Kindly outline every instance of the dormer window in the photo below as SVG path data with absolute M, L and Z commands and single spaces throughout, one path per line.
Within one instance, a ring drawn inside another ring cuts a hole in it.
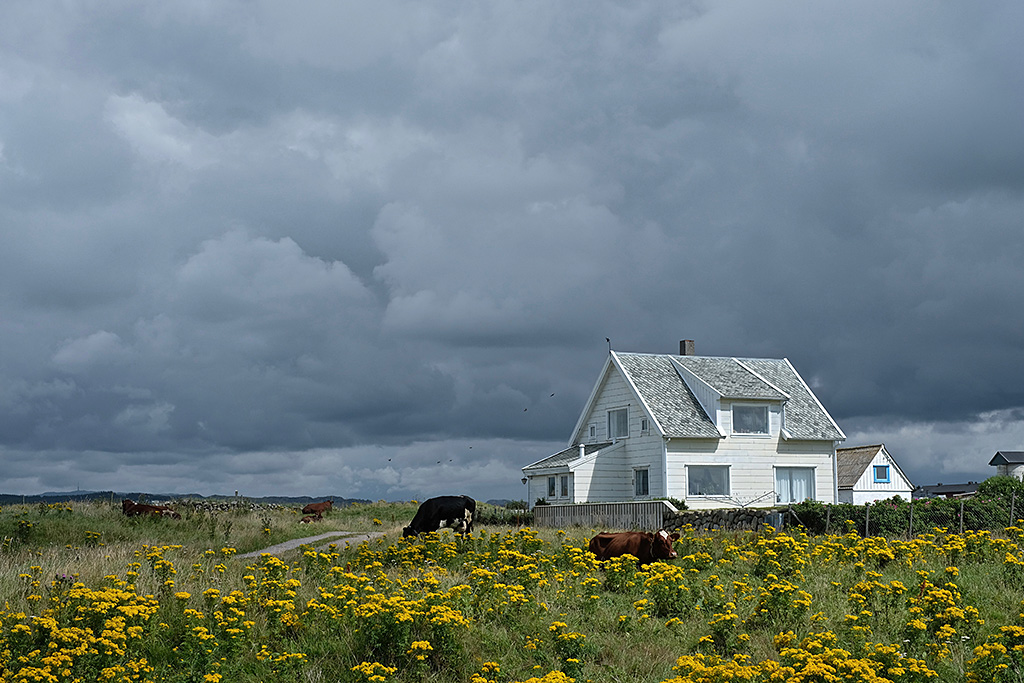
M 621 438 L 625 438 L 629 436 L 628 418 L 628 408 L 622 408 L 608 411 L 608 438 L 613 440 Z
M 769 434 L 768 405 L 756 405 L 734 404 L 732 408 L 733 424 L 733 434 Z

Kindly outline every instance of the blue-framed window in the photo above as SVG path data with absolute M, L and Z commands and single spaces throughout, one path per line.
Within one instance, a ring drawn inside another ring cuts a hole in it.
M 874 483 L 890 483 L 890 465 L 874 465 Z

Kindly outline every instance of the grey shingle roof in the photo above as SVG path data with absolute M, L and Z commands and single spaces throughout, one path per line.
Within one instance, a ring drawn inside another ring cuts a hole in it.
M 719 357 L 684 356 L 616 352 L 616 357 L 667 436 L 691 438 L 721 438 L 719 432 L 684 382 L 673 363 L 680 363 L 727 398 L 778 400 L 785 401 L 785 428 L 790 438 L 801 440 L 841 440 L 845 437 L 786 359 L 743 359 Z
M 672 358 L 711 386 L 725 398 L 784 400 L 786 396 L 732 358 L 722 358 L 691 356 L 681 356 Z
M 672 364 L 672 356 L 648 354 L 616 353 L 620 363 L 651 410 L 655 419 L 669 436 L 687 436 L 695 438 L 721 438 L 721 434 L 681 378 Z
M 989 463 L 990 465 L 1013 464 L 1017 464 L 1024 463 L 1024 452 L 1020 451 L 998 451 Z
M 805 383 L 787 360 L 763 359 L 740 359 L 747 365 L 781 390 L 787 393 L 790 397 L 785 406 L 785 426 L 792 438 L 799 439 L 843 440 L 845 437 Z
M 523 468 L 524 472 L 534 470 L 545 469 L 565 465 L 579 458 L 579 446 L 574 445 L 528 466 Z M 586 444 L 584 448 L 584 454 L 589 455 L 595 452 L 612 445 L 611 441 L 606 443 L 590 444 Z
M 872 445 L 852 448 L 837 449 L 836 453 L 837 463 L 838 488 L 851 488 L 855 486 L 866 469 L 874 459 L 883 445 Z

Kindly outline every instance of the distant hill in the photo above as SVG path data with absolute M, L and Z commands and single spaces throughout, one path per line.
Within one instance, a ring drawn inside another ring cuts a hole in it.
M 138 501 L 168 501 L 184 499 L 205 500 L 222 502 L 236 500 L 236 496 L 226 495 L 203 496 L 199 494 L 98 491 L 71 491 L 67 492 L 48 492 L 31 495 L 0 494 L 0 505 L 47 503 L 56 503 L 70 501 L 106 501 L 117 503 L 126 498 Z M 245 500 L 256 503 L 295 506 L 301 507 L 308 503 L 329 499 L 330 496 L 319 497 L 299 496 L 268 496 L 262 497 L 238 496 L 237 500 Z M 333 499 L 336 506 L 346 506 L 356 503 L 371 503 L 366 499 L 352 499 L 334 495 Z

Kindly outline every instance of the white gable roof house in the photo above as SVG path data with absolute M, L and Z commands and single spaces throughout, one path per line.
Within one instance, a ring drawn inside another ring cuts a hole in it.
M 898 496 L 908 501 L 911 500 L 914 486 L 882 444 L 858 447 L 837 449 L 839 502 L 861 505 Z
M 634 501 L 666 498 L 683 499 L 688 508 L 765 507 L 811 499 L 834 503 L 837 498 L 836 445 L 847 438 L 788 360 L 696 356 L 692 340 L 680 342 L 680 355 L 610 352 L 572 434 L 567 448 L 523 468 L 531 504 L 540 499 L 552 504 Z
M 997 476 L 1008 476 L 1024 480 L 1024 452 L 1020 451 L 997 451 L 988 464 L 997 468 Z

